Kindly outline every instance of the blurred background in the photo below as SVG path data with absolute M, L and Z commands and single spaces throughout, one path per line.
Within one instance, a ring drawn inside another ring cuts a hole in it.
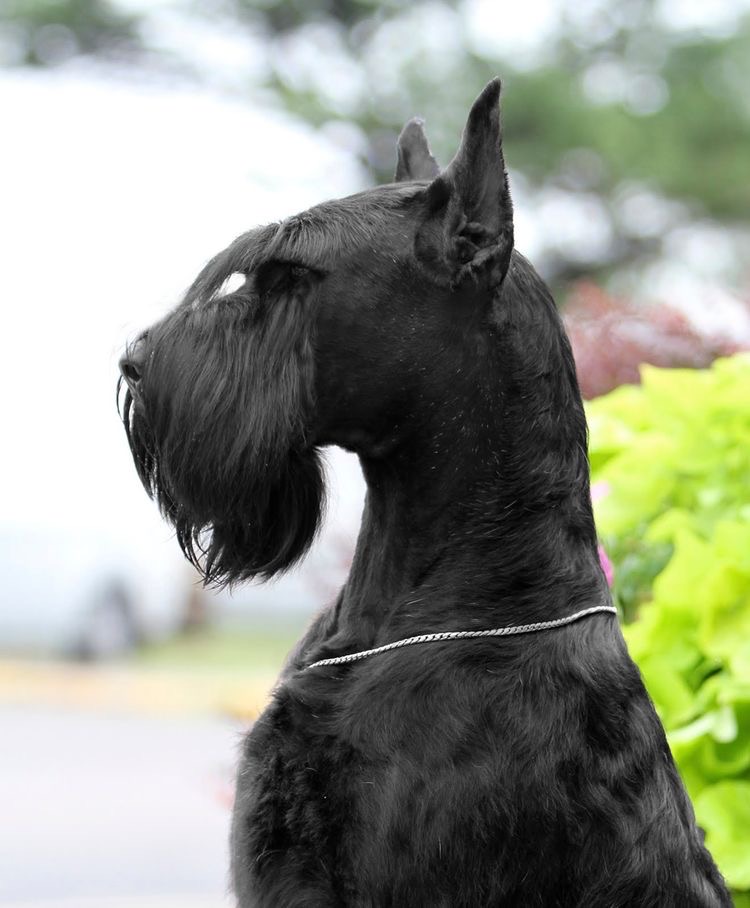
M 262 708 L 282 659 L 315 610 L 332 599 L 347 573 L 364 491 L 356 460 L 335 450 L 329 454 L 330 504 L 325 530 L 303 566 L 277 583 L 220 593 L 203 591 L 138 483 L 115 407 L 116 363 L 125 341 L 176 303 L 203 263 L 243 230 L 392 177 L 396 137 L 406 118 L 423 115 L 436 157 L 445 165 L 454 153 L 469 105 L 489 78 L 502 75 L 506 154 L 516 209 L 516 242 L 553 288 L 571 336 L 590 417 L 594 495 L 603 553 L 631 647 L 659 710 L 710 845 L 742 906 L 750 889 L 750 358 L 750 41 L 750 0 L 528 0 L 523 5 L 479 0 L 374 3 L 369 0 L 171 0 L 0 0 L 0 230 L 5 348 L 0 363 L 0 404 L 4 418 L 0 518 L 0 804 L 0 906 L 207 908 L 226 904 L 227 828 L 239 736 Z

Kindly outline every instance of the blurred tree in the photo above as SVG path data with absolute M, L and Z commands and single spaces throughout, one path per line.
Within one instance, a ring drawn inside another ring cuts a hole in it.
M 468 105 L 486 80 L 500 72 L 508 89 L 503 104 L 508 150 L 517 190 L 542 209 L 545 222 L 553 224 L 564 206 L 576 206 L 582 234 L 562 229 L 558 240 L 550 226 L 543 257 L 545 274 L 559 283 L 655 258 L 670 229 L 687 218 L 710 218 L 730 227 L 746 218 L 750 208 L 750 171 L 745 150 L 750 146 L 750 109 L 745 88 L 750 78 L 750 14 L 717 21 L 710 32 L 686 28 L 664 14 L 669 5 L 653 0 L 559 4 L 548 37 L 526 58 L 496 40 L 504 25 L 496 12 L 489 28 L 470 26 L 478 4 L 469 0 L 385 0 L 222 0 L 158 4 L 128 13 L 107 0 L 0 0 L 0 14 L 5 44 L 15 39 L 21 47 L 5 56 L 19 64 L 53 65 L 75 53 L 126 58 L 151 65 L 181 57 L 184 71 L 201 79 L 188 47 L 165 49 L 164 37 L 154 46 L 148 20 L 162 7 L 178 11 L 207 33 L 220 26 L 248 44 L 248 54 L 263 58 L 259 79 L 294 113 L 319 126 L 345 121 L 360 128 L 350 136 L 375 181 L 391 177 L 395 136 L 406 118 L 416 113 L 426 117 L 433 147 L 443 163 L 453 154 Z
M 80 54 L 120 55 L 132 58 L 141 46 L 137 31 L 138 17 L 121 11 L 105 0 L 0 0 L 0 51 L 6 63 L 43 66 L 54 66 Z

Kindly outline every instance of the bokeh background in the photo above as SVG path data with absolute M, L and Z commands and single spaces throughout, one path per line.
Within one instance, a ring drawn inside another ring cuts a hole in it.
M 602 544 L 628 640 L 664 722 L 708 841 L 742 906 L 750 893 L 750 358 L 750 182 L 750 0 L 529 0 L 522 4 L 474 0 L 375 3 L 368 0 L 171 0 L 0 0 L 0 238 L 2 286 L 0 569 L 0 906 L 206 908 L 232 903 L 226 897 L 227 835 L 234 763 L 241 733 L 262 707 L 284 655 L 315 609 L 331 599 L 346 575 L 364 492 L 356 460 L 335 450 L 329 457 L 330 507 L 324 532 L 303 567 L 272 585 L 219 593 L 202 590 L 137 482 L 115 408 L 116 363 L 125 341 L 171 306 L 208 258 L 247 228 L 392 177 L 396 134 L 409 116 L 425 116 L 434 152 L 445 165 L 454 153 L 468 106 L 489 77 L 502 75 L 506 154 L 516 208 L 517 244 L 551 284 L 568 325 L 589 410 L 595 505 Z

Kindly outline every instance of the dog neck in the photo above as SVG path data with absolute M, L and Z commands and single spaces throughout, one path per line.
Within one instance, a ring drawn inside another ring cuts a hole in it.
M 603 602 L 609 593 L 599 564 L 589 490 L 585 419 L 570 349 L 551 298 L 536 285 L 531 293 L 523 274 L 516 274 L 493 304 L 493 341 L 484 360 L 460 387 L 454 379 L 450 397 L 459 402 L 431 409 L 413 423 L 409 436 L 382 457 L 359 452 L 368 490 L 361 528 L 351 572 L 339 602 L 340 622 L 373 639 L 386 634 L 467 629 L 558 618 L 583 606 Z

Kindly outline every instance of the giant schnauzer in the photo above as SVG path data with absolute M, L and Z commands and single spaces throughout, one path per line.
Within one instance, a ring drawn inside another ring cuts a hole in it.
M 324 490 L 319 450 L 334 443 L 358 454 L 369 489 L 351 573 L 336 602 L 317 618 L 290 657 L 268 706 L 244 742 L 231 835 L 233 886 L 241 908 L 572 906 L 591 908 L 731 905 L 724 883 L 706 849 L 655 711 L 623 642 L 598 557 L 590 497 L 586 425 L 570 348 L 549 291 L 526 259 L 514 249 L 513 214 L 501 145 L 497 79 L 488 85 L 471 108 L 458 153 L 444 171 L 433 160 L 419 120 L 410 120 L 399 138 L 396 182 L 325 204 L 241 236 L 204 268 L 178 307 L 145 332 L 123 356 L 123 418 L 139 476 L 173 526 L 183 551 L 212 584 L 273 577 L 303 557 L 319 526 Z

